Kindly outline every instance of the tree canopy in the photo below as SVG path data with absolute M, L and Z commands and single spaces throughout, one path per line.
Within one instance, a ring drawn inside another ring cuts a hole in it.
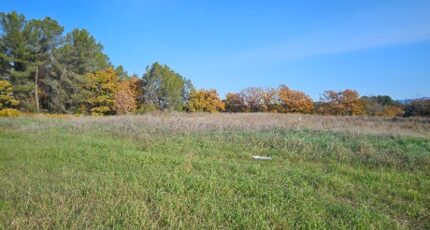
M 187 111 L 194 112 L 211 112 L 224 111 L 224 104 L 220 98 L 216 90 L 212 89 L 210 90 L 196 90 L 192 91 L 186 107 Z
M 187 80 L 179 74 L 170 69 L 167 65 L 162 65 L 155 61 L 151 66 L 146 68 L 146 72 L 142 78 L 143 82 L 144 100 L 148 106 L 152 106 L 156 109 L 162 111 L 181 110 L 185 107 L 185 102 L 184 93 Z
M 206 89 L 195 90 L 192 82 L 166 65 L 156 62 L 146 67 L 145 72 L 141 78 L 134 74 L 130 76 L 122 65 L 114 66 L 103 49 L 103 45 L 87 30 L 77 28 L 65 33 L 64 28 L 56 20 L 49 17 L 27 20 L 25 16 L 16 12 L 0 13 L 0 109 L 18 109 L 26 112 L 79 113 L 101 115 L 123 114 L 156 110 L 166 111 L 211 112 L 220 111 L 237 112 L 315 113 L 333 115 L 344 115 L 409 116 L 428 116 L 428 100 L 422 100 L 403 105 L 386 95 L 366 96 L 360 97 L 357 91 L 350 89 L 339 91 L 326 91 L 318 102 L 314 102 L 306 93 L 281 85 L 276 88 L 249 87 L 236 92 L 228 92 L 223 101 L 215 89 L 205 90 Z

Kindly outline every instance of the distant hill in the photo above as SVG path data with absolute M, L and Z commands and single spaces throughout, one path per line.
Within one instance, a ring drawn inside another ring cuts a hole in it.
M 430 100 L 430 97 L 420 97 L 422 98 L 410 99 L 406 99 L 398 100 L 396 101 L 402 104 L 406 104 L 410 103 L 414 101 L 421 100 Z

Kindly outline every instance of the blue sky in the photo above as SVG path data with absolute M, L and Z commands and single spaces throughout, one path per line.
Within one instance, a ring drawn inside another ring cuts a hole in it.
M 94 0 L 1 0 L 0 11 L 17 11 L 31 18 L 53 17 L 69 31 L 74 28 L 86 28 L 102 43 L 113 64 L 123 65 L 129 73 L 142 74 L 146 66 L 155 61 L 171 66 L 175 71 L 192 80 L 197 88 L 216 88 L 223 97 L 226 92 L 236 91 L 249 86 L 275 87 L 280 84 L 286 84 L 292 88 L 304 91 L 317 100 L 324 90 L 331 89 L 338 90 L 348 88 L 356 89 L 363 95 L 387 94 L 397 99 L 430 96 L 430 0 L 424 0 L 327 0 L 265 1 L 189 0 L 114 0 L 110 1 Z

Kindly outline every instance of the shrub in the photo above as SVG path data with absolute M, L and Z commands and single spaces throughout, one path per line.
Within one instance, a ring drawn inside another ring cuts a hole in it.
M 19 103 L 19 101 L 15 99 L 14 95 L 13 94 L 13 87 L 11 83 L 7 81 L 3 80 L 0 80 L 0 110 L 17 106 Z
M 383 111 L 381 115 L 383 116 L 392 117 L 398 116 L 402 115 L 403 111 L 403 109 L 401 107 L 397 106 L 385 106 Z
M 0 117 L 16 117 L 21 115 L 20 111 L 19 111 L 15 109 L 5 108 L 7 109 L 4 109 L 0 110 Z
M 427 100 L 423 99 L 424 100 L 416 100 L 406 105 L 405 110 L 405 116 L 430 116 L 430 101 L 428 98 Z

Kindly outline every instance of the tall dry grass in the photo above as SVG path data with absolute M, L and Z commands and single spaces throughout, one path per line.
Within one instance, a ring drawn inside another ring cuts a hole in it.
M 100 129 L 127 134 L 136 134 L 156 132 L 160 131 L 176 133 L 189 132 L 212 131 L 239 131 L 252 130 L 289 129 L 305 129 L 322 131 L 345 132 L 358 135 L 365 134 L 389 136 L 397 136 L 430 137 L 430 119 L 426 118 L 392 118 L 357 116 L 332 116 L 289 114 L 251 113 L 239 113 L 235 114 L 221 113 L 149 113 L 151 114 L 96 117 L 84 116 L 58 116 L 54 120 L 52 116 L 38 115 L 31 118 L 32 124 L 21 127 L 16 126 L 15 128 L 36 129 L 63 126 L 67 129 L 81 130 L 84 129 Z M 17 124 L 12 119 L 9 123 L 12 127 Z M 43 126 L 38 125 L 37 121 L 43 122 Z M 62 122 L 67 119 L 69 122 Z

